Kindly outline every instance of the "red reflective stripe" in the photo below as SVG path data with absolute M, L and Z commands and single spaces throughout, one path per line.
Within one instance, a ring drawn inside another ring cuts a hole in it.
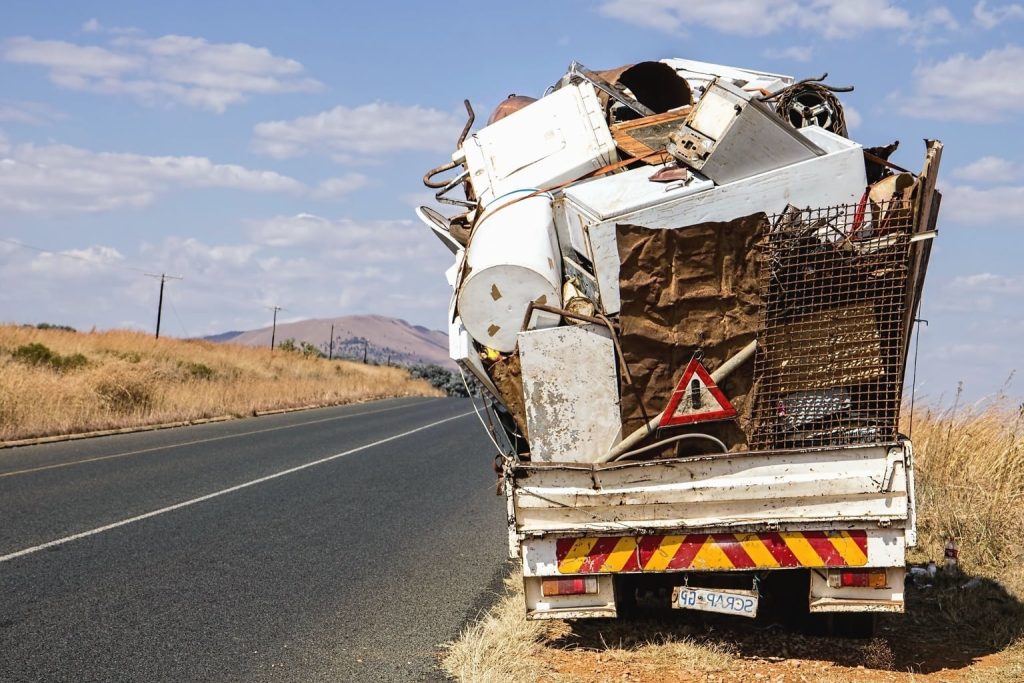
M 561 538 L 556 540 L 556 558 L 559 563 L 565 559 L 565 557 L 569 552 L 577 539 L 571 538 Z
M 756 565 L 733 534 L 716 534 L 712 537 L 718 546 L 723 551 L 735 568 L 739 569 L 743 569 L 755 567 Z
M 580 568 L 579 573 L 595 573 L 600 572 L 608 556 L 614 549 L 619 539 L 618 537 L 600 537 Z
M 772 532 L 759 534 L 759 537 L 765 546 L 777 561 L 781 567 L 796 567 L 801 566 L 799 561 L 785 543 L 780 534 Z
M 638 545 L 640 560 L 640 570 L 647 566 L 655 552 L 659 549 L 660 545 L 665 536 L 658 535 L 653 536 L 646 536 L 640 537 Z
M 825 566 L 831 567 L 842 566 L 847 566 L 847 563 L 835 547 L 827 537 L 825 533 L 820 531 L 806 531 L 801 534 L 805 537 L 813 549 L 822 560 Z
M 685 536 L 675 555 L 668 564 L 667 569 L 683 569 L 688 568 L 708 537 L 708 534 L 690 534 Z

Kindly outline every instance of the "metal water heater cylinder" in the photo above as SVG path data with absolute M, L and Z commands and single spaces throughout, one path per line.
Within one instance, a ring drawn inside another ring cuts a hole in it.
M 486 206 L 474 231 L 466 252 L 467 274 L 458 292 L 458 310 L 466 330 L 479 343 L 504 353 L 513 352 L 530 302 L 560 307 L 562 282 L 559 253 L 554 225 L 550 194 L 524 189 L 503 195 Z M 560 319 L 558 315 L 535 310 L 526 329 L 536 329 L 558 326 Z

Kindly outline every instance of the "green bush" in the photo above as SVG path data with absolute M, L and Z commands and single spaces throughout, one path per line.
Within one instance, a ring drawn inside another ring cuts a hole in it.
M 54 358 L 60 357 L 42 343 L 31 343 L 19 347 L 13 352 L 12 357 L 17 361 L 30 365 L 52 365 Z
M 79 353 L 63 356 L 53 351 L 43 344 L 36 342 L 18 347 L 12 354 L 14 360 L 30 365 L 47 367 L 58 372 L 70 371 L 88 365 L 88 360 L 83 354 Z

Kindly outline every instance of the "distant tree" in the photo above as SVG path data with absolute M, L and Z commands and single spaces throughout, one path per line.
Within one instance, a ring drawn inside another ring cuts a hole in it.
M 300 354 L 307 358 L 321 357 L 323 355 L 319 349 L 313 344 L 307 341 L 298 341 L 293 338 L 287 338 L 278 343 L 277 348 L 282 351 Z
M 36 325 L 36 328 L 42 330 L 57 330 L 71 332 L 77 332 L 77 330 L 71 326 L 59 324 L 54 324 L 43 322 Z
M 297 350 L 304 356 L 308 358 L 321 357 L 324 355 L 315 345 L 307 341 L 301 341 Z
M 443 391 L 449 396 L 464 397 L 468 395 L 465 387 L 459 374 L 435 364 L 420 364 L 411 366 L 407 369 L 412 377 L 425 379 L 434 387 Z

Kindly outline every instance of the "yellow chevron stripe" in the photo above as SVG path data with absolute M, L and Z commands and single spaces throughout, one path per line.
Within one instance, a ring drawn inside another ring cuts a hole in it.
M 734 566 L 722 549 L 717 544 L 710 535 L 705 542 L 691 563 L 691 568 L 696 569 L 732 569 Z
M 780 567 L 779 563 L 767 548 L 762 540 L 757 534 L 751 533 L 738 533 L 734 535 L 755 564 L 756 567 Z
M 650 571 L 664 571 L 679 549 L 685 536 L 665 536 L 659 544 L 658 548 L 653 552 L 644 569 Z
M 780 535 L 788 547 L 792 552 L 802 566 L 819 567 L 824 565 L 823 561 L 814 550 L 802 533 L 798 532 L 781 532 Z
M 572 547 L 561 562 L 559 562 L 559 572 L 571 574 L 579 573 L 581 568 L 589 553 L 598 541 L 597 537 L 583 537 L 575 540 Z
M 862 566 L 867 564 L 867 557 L 848 532 L 844 531 L 838 532 L 829 532 L 826 534 L 832 544 L 843 558 L 847 565 L 852 566 Z
M 615 572 L 620 571 L 633 554 L 637 551 L 637 542 L 635 537 L 624 537 L 619 539 L 611 553 L 608 556 L 600 571 L 605 572 Z

